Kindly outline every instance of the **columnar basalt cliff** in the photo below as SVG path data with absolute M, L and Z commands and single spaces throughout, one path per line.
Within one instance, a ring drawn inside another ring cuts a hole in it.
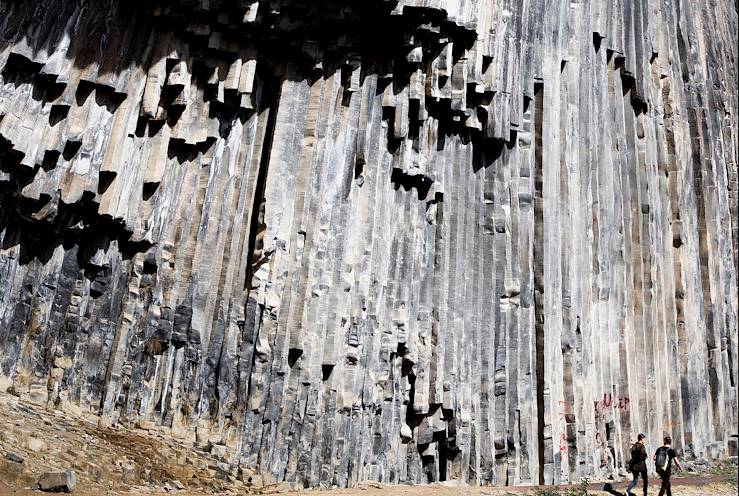
M 474 484 L 549 483 L 617 474 L 629 456 L 629 443 L 640 430 L 654 443 L 669 432 L 687 459 L 737 455 L 737 216 L 737 13 L 734 1 L 642 0 L 428 0 L 296 1 L 200 0 L 123 2 L 115 0 L 1 1 L 0 6 L 0 386 L 24 399 L 126 426 L 152 423 L 277 481 L 303 486 L 352 485 L 364 480 L 406 483 L 459 479 Z

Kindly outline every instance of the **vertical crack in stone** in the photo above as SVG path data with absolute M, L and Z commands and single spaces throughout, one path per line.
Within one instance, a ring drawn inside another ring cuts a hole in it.
M 546 385 L 545 370 L 545 333 L 544 292 L 543 213 L 543 122 L 544 98 L 543 84 L 537 83 L 534 89 L 533 103 L 534 167 L 533 175 L 534 183 L 534 237 L 533 242 L 535 329 L 536 398 L 537 428 L 538 484 L 545 484 L 545 389 Z
M 266 225 L 264 218 L 266 202 L 265 190 L 273 142 L 280 95 L 280 82 L 275 78 L 260 79 L 260 110 L 268 114 L 263 134 L 257 176 L 252 205 L 250 212 L 247 256 L 250 262 L 246 276 L 245 283 L 250 290 L 253 283 L 253 277 L 258 268 L 267 261 L 264 251 L 264 241 L 263 236 Z

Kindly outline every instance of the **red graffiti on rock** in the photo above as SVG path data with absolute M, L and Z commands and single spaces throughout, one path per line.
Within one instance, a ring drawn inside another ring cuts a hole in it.
M 622 410 L 627 410 L 630 402 L 629 397 L 616 396 L 615 399 L 611 393 L 604 393 L 603 396 L 602 403 L 603 407 L 608 408 L 612 406 L 617 409 Z

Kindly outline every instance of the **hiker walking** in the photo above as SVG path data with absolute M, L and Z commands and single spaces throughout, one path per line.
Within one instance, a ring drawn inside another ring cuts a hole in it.
M 633 479 L 628 486 L 626 492 L 627 496 L 633 496 L 632 490 L 637 484 L 640 476 L 642 477 L 643 483 L 643 490 L 644 496 L 647 496 L 648 492 L 648 479 L 646 461 L 648 456 L 646 450 L 644 442 L 646 436 L 642 433 L 638 433 L 637 440 L 632 446 L 631 451 L 631 458 L 628 464 L 629 471 L 633 474 Z
M 675 451 L 671 446 L 672 441 L 670 436 L 666 436 L 664 439 L 664 445 L 657 449 L 653 457 L 655 464 L 657 474 L 661 477 L 662 481 L 659 496 L 667 495 L 668 496 L 672 496 L 670 478 L 673 459 L 679 471 L 683 470 Z

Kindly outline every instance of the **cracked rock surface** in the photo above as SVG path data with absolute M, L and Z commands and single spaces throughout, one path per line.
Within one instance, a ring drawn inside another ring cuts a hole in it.
M 217 458 L 212 477 L 234 477 L 234 466 L 264 481 L 302 487 L 353 486 L 365 481 L 414 484 L 455 479 L 470 484 L 548 484 L 621 475 L 636 432 L 646 432 L 652 451 L 666 433 L 687 460 L 715 460 L 737 455 L 737 279 L 739 250 L 737 160 L 737 6 L 726 0 L 703 6 L 690 1 L 406 0 L 333 1 L 156 0 L 0 1 L 0 388 L 26 401 L 76 415 L 93 415 L 105 428 L 146 429 L 189 443 Z

